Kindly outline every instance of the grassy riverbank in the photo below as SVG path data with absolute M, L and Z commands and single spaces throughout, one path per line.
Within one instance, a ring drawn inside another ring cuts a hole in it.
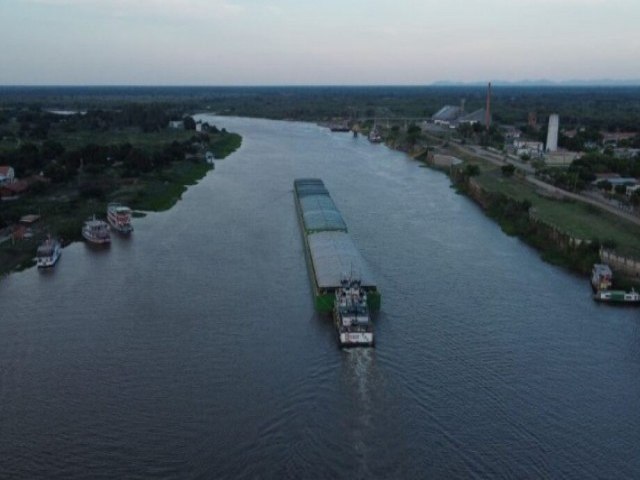
M 30 214 L 40 215 L 40 220 L 30 227 L 32 237 L 14 241 L 8 240 L 0 244 L 0 275 L 32 266 L 38 244 L 49 234 L 61 239 L 65 245 L 81 239 L 81 227 L 84 220 L 94 214 L 100 218 L 105 218 L 107 203 L 114 201 L 123 203 L 138 211 L 153 212 L 168 210 L 177 202 L 190 185 L 194 185 L 214 167 L 204 161 L 201 154 L 187 159 L 172 162 L 161 168 L 132 177 L 124 176 L 124 166 L 113 166 L 98 174 L 85 174 L 72 181 L 57 185 L 49 185 L 45 191 L 28 194 L 17 200 L 3 203 L 3 214 L 15 219 Z M 212 152 L 216 159 L 223 159 L 240 147 L 242 139 L 236 134 L 224 132 L 217 135 L 211 135 L 211 140 L 206 149 Z M 152 138 L 142 136 L 144 145 L 157 148 L 163 141 L 162 135 L 155 133 Z M 100 185 L 99 192 L 85 192 L 81 187 L 83 181 Z M 171 131 L 168 138 L 176 138 Z
M 537 189 L 523 178 L 516 176 L 505 176 L 500 168 L 485 162 L 466 159 L 464 163 L 451 171 L 450 175 L 458 190 L 468 196 L 480 206 L 488 216 L 495 220 L 508 235 L 516 236 L 539 251 L 543 260 L 582 275 L 589 274 L 593 264 L 600 262 L 600 248 L 603 247 L 630 258 L 640 258 L 640 227 L 591 205 L 569 200 L 554 198 Z M 616 284 L 618 288 L 640 287 L 640 283 L 637 278 L 616 274 Z

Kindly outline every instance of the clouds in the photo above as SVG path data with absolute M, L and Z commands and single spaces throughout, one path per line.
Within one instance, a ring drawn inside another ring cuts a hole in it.
M 257 84 L 324 83 L 328 84 L 429 83 L 443 78 L 467 81 L 489 78 L 518 79 L 527 78 L 640 78 L 640 37 L 637 33 L 640 3 L 636 0 L 421 0 L 135 0 L 0 0 L 0 83 L 37 83 Z

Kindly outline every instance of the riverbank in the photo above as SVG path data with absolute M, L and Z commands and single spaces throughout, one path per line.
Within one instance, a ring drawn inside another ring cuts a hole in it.
M 9 229 L 12 235 L 0 244 L 0 275 L 28 268 L 35 264 L 34 258 L 37 247 L 48 234 L 60 239 L 64 245 L 81 240 L 81 228 L 84 220 L 95 214 L 98 218 L 106 216 L 107 203 L 115 201 L 128 205 L 136 212 L 134 216 L 140 216 L 147 212 L 156 212 L 168 210 L 178 202 L 188 187 L 195 184 L 214 168 L 213 164 L 204 161 L 204 154 L 197 154 L 172 162 L 161 168 L 134 176 L 124 176 L 120 166 L 113 166 L 98 174 L 81 173 L 75 181 L 48 187 L 45 191 L 26 195 L 18 200 L 3 202 L 3 214 L 19 219 L 25 215 L 38 214 L 39 220 L 25 228 L 18 223 Z M 218 135 L 211 135 L 211 141 L 204 147 L 220 160 L 230 155 L 241 146 L 242 139 L 240 135 L 224 132 Z M 162 137 L 155 134 L 159 141 Z
M 539 252 L 543 260 L 581 275 L 589 275 L 593 264 L 602 261 L 602 252 L 619 255 L 631 261 L 640 257 L 640 227 L 594 206 L 577 201 L 556 197 L 544 189 L 536 188 L 521 173 L 506 171 L 479 158 L 461 154 L 453 149 L 440 150 L 461 162 L 456 165 L 438 166 L 433 156 L 424 153 L 413 157 L 428 167 L 442 171 L 450 177 L 453 185 L 458 191 L 473 200 L 487 215 L 498 223 L 507 235 L 516 236 Z M 639 272 L 629 269 L 616 271 L 617 286 L 627 288 L 640 286 Z

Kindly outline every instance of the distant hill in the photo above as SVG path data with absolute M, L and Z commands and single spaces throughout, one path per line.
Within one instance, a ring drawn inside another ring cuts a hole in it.
M 624 80 L 616 79 L 604 79 L 582 80 L 577 79 L 571 80 L 556 81 L 545 79 L 526 79 L 517 81 L 491 80 L 492 86 L 527 87 L 540 87 L 549 86 L 566 87 L 570 86 L 591 87 L 604 86 L 608 87 L 623 86 L 640 86 L 640 79 L 628 79 Z M 438 81 L 431 84 L 433 86 L 482 86 L 487 85 L 488 81 L 459 82 L 453 81 Z

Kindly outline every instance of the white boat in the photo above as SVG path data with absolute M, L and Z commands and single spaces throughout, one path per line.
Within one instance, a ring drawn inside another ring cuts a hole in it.
M 113 229 L 121 233 L 127 234 L 133 232 L 133 227 L 131 223 L 131 218 L 132 212 L 130 208 L 117 203 L 109 203 L 107 209 L 107 220 Z
M 383 139 L 379 130 L 375 122 L 372 128 L 369 133 L 368 138 L 370 142 L 375 143 L 380 143 L 384 140 Z
M 612 287 L 613 274 L 610 268 L 607 264 L 594 264 L 592 270 L 591 284 L 594 291 L 597 292 L 601 290 L 608 290 Z
M 341 346 L 373 346 L 374 342 L 373 328 L 368 309 L 366 292 L 362 289 L 359 281 L 351 279 L 347 280 L 342 281 L 341 287 L 336 290 L 333 315 L 338 335 L 339 342 Z
M 109 225 L 105 221 L 96 219 L 95 215 L 90 219 L 86 220 L 82 228 L 82 236 L 89 242 L 97 244 L 110 244 L 111 240 L 109 230 Z
M 61 246 L 60 242 L 49 237 L 37 248 L 36 261 L 38 268 L 44 268 L 53 267 L 58 260 L 61 254 Z

